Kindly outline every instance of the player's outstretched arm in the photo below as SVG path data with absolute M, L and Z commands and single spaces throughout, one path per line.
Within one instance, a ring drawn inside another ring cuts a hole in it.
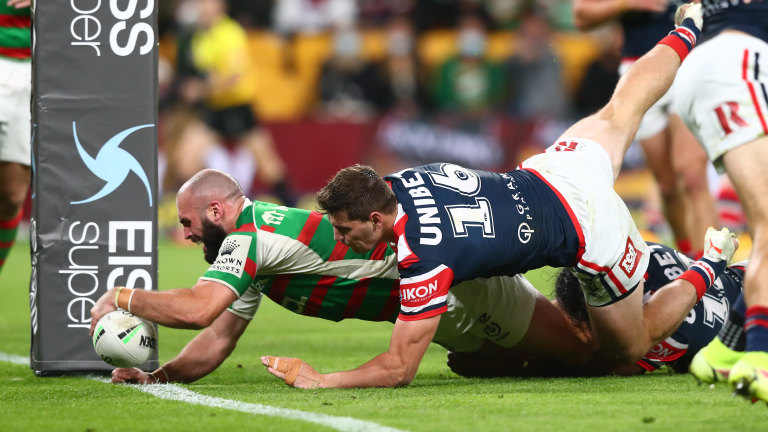
M 179 355 L 151 374 L 145 372 L 137 368 L 117 368 L 112 373 L 112 383 L 155 383 L 176 382 L 191 383 L 209 374 L 221 365 L 234 349 L 238 340 L 250 322 L 231 313 L 224 312 L 216 319 L 213 324 L 202 331 L 182 349 Z
M 297 358 L 274 357 L 266 356 L 262 358 L 262 362 L 269 372 L 283 380 L 289 385 L 299 388 L 353 388 L 376 387 L 395 387 L 409 384 L 415 376 L 422 358 L 437 329 L 440 317 L 437 316 L 417 321 L 407 321 L 397 320 L 394 327 L 389 350 L 379 355 L 356 369 L 346 371 L 324 374 L 319 373 L 306 363 Z
M 91 309 L 91 326 L 89 331 L 92 336 L 96 324 L 101 317 L 119 307 L 128 310 L 135 315 L 164 326 L 176 328 L 198 329 L 208 327 L 236 298 L 235 293 L 228 287 L 220 283 L 207 280 L 200 280 L 192 289 L 177 289 L 160 292 L 116 287 L 109 290 L 101 297 Z
M 708 289 L 724 271 L 739 245 L 738 241 L 727 228 L 719 230 L 710 227 L 705 235 L 704 246 L 704 255 L 692 264 L 690 268 L 676 279 L 663 287 L 654 294 L 644 306 L 645 346 L 647 351 L 668 337 L 680 326 L 690 310 L 704 295 Z

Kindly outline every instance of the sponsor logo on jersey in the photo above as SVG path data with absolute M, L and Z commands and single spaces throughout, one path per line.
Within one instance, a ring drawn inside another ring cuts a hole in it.
M 528 243 L 531 239 L 534 232 L 535 232 L 527 223 L 523 222 L 518 227 L 518 237 L 520 242 L 524 244 Z
M 642 256 L 642 252 L 639 251 L 634 245 L 630 238 L 627 238 L 627 242 L 625 247 L 625 251 L 620 263 L 620 267 L 629 278 L 633 275 Z
M 239 278 L 242 276 L 246 264 L 248 253 L 252 239 L 250 236 L 244 235 L 232 234 L 226 238 L 219 250 L 219 254 L 216 260 L 211 266 L 209 270 L 214 271 L 229 273 Z
M 149 207 L 152 207 L 152 190 L 147 176 L 141 164 L 127 151 L 119 147 L 126 138 L 134 132 L 140 129 L 154 127 L 153 124 L 142 125 L 123 130 L 108 140 L 98 152 L 95 158 L 91 157 L 84 149 L 78 137 L 76 123 L 72 122 L 73 136 L 77 150 L 82 160 L 91 172 L 106 183 L 101 189 L 89 198 L 83 200 L 69 202 L 73 205 L 93 202 L 108 195 L 120 187 L 131 172 L 135 173 L 146 189 Z
M 269 225 L 280 225 L 284 219 L 285 215 L 275 210 L 270 210 L 263 213 L 261 217 L 264 222 Z
M 438 283 L 437 279 L 433 279 L 435 280 L 428 281 L 423 285 L 412 287 L 405 288 L 401 289 L 401 302 L 412 301 L 418 301 L 423 300 L 429 297 L 438 290 Z
M 682 344 L 669 337 L 667 340 L 661 342 L 655 346 L 647 353 L 645 357 L 650 360 L 670 362 L 677 359 L 687 352 L 687 344 Z

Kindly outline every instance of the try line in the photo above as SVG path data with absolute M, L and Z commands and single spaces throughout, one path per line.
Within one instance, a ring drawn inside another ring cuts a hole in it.
M 236 411 L 257 415 L 277 417 L 314 423 L 343 432 L 406 432 L 402 430 L 348 417 L 335 416 L 277 407 L 203 395 L 174 384 L 164 384 L 132 385 L 128 384 L 128 386 L 161 399 L 177 401 L 186 403 Z M 0 352 L 0 361 L 18 365 L 29 366 L 29 358 Z M 108 379 L 97 377 L 89 377 L 100 382 L 109 383 Z

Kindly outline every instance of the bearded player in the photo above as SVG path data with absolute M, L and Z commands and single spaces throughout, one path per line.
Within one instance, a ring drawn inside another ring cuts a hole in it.
M 114 382 L 141 382 L 194 381 L 211 372 L 226 359 L 258 309 L 263 294 L 295 313 L 336 321 L 351 318 L 373 321 L 394 321 L 400 301 L 394 251 L 385 243 L 362 255 L 334 240 L 330 222 L 318 213 L 249 201 L 236 181 L 230 175 L 214 170 L 202 170 L 183 185 L 177 197 L 178 215 L 187 239 L 203 244 L 206 260 L 212 265 L 193 288 L 154 292 L 113 287 L 93 306 L 91 331 L 101 316 L 119 307 L 139 316 L 166 326 L 181 328 L 206 328 L 189 343 L 179 356 L 149 374 L 137 369 L 117 369 L 113 375 Z M 450 310 L 433 340 L 453 351 L 514 348 L 560 362 L 579 363 L 588 353 L 586 347 L 569 329 L 568 324 L 554 307 L 521 276 L 471 280 L 459 285 L 448 300 Z M 490 325 L 499 331 L 486 331 Z

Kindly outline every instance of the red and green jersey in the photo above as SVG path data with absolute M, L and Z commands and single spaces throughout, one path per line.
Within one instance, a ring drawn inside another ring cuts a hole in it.
M 13 7 L 9 7 L 4 0 L 0 0 L 0 57 L 9 58 L 19 60 L 29 60 L 31 57 L 31 29 L 30 8 L 17 9 Z
M 234 229 L 223 242 L 216 260 L 201 278 L 221 283 L 233 290 L 239 298 L 251 286 L 295 313 L 337 321 L 348 317 L 374 321 L 394 321 L 399 309 L 399 286 L 395 252 L 386 242 L 364 254 L 358 254 L 334 239 L 332 226 L 326 217 L 316 212 L 279 206 L 267 203 L 246 201 Z

